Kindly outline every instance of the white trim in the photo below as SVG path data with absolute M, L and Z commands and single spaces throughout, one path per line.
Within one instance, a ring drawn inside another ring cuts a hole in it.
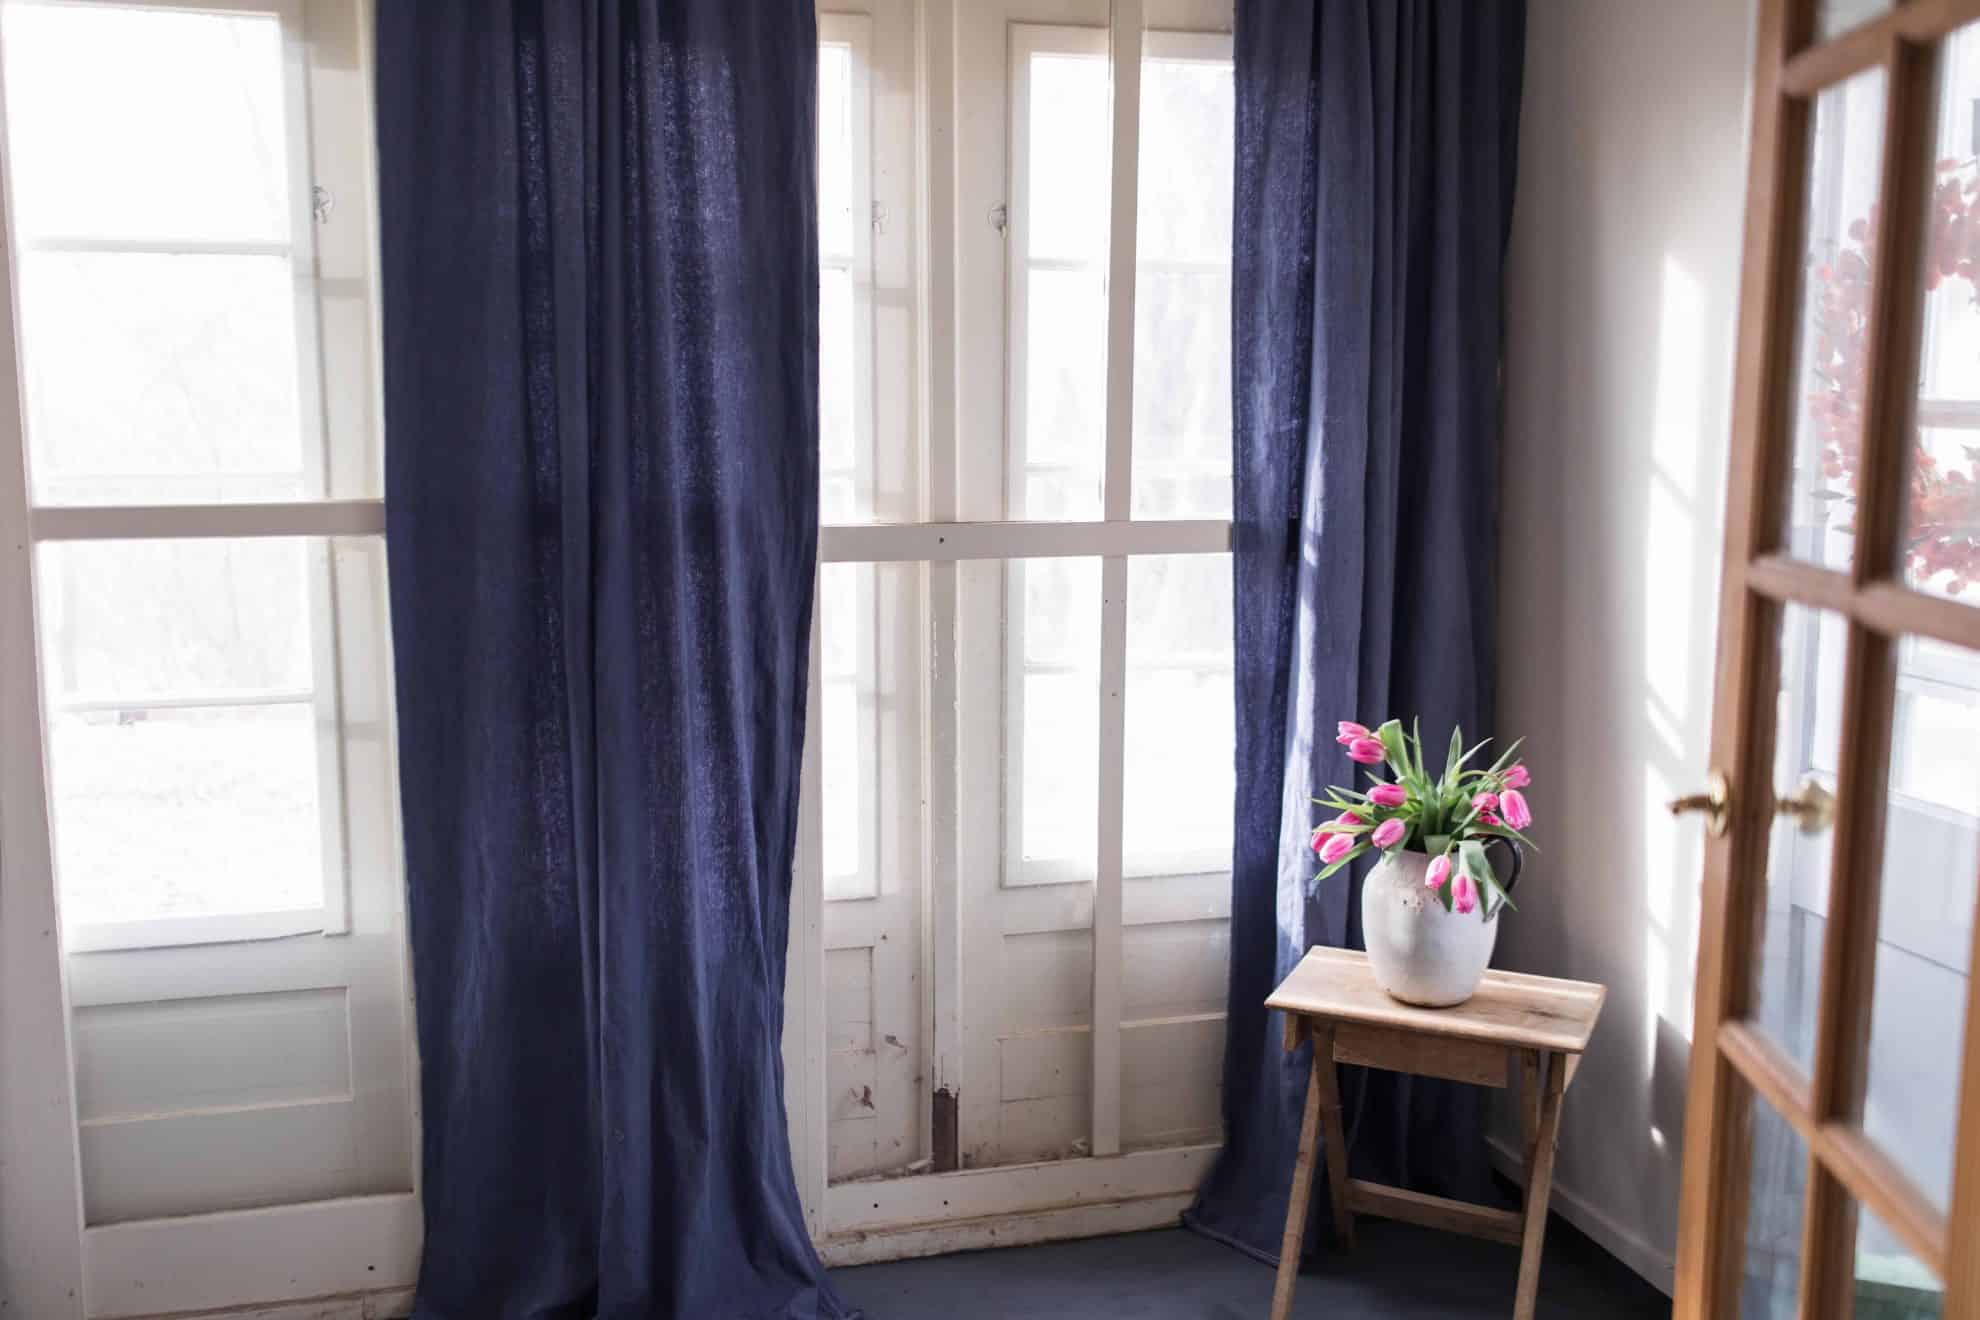
M 1117 555 L 1103 560 L 1100 641 L 1096 879 L 1093 897 L 1091 1138 L 1093 1155 L 1105 1157 L 1120 1151 L 1122 1116 L 1122 928 L 1128 595 L 1128 560 Z M 1107 411 L 1103 503 L 1108 521 L 1127 520 L 1131 511 L 1132 475 L 1139 130 L 1143 19 L 1142 0 L 1112 0 L 1108 54 L 1111 78 L 1111 172 L 1106 381 Z
M 901 1229 L 959 1218 L 1024 1214 L 1069 1207 L 1192 1193 L 1207 1173 L 1220 1145 L 1206 1144 L 1099 1157 L 1013 1165 L 888 1180 L 841 1183 L 828 1190 L 826 1222 L 828 1237 Z
M 18 245 L 21 250 L 36 253 L 72 253 L 203 256 L 289 257 L 296 249 L 290 239 L 205 239 L 186 237 L 23 236 Z M 33 0 L 38 4 L 49 0 Z
M 416 1291 L 411 1288 L 395 1288 L 343 1294 L 267 1304 L 254 1304 L 192 1313 L 182 1312 L 125 1318 L 129 1320 L 404 1320 L 412 1314 Z
M 979 560 L 1228 553 L 1231 548 L 1231 524 L 1224 519 L 1093 522 L 941 522 L 822 527 L 820 549 L 822 562 L 919 562 L 940 563 Z
M 828 1086 L 825 1053 L 826 1035 L 823 909 L 822 700 L 822 603 L 818 597 L 823 565 L 815 576 L 807 672 L 807 710 L 801 755 L 797 832 L 787 940 L 782 1048 L 785 1076 L 785 1102 L 795 1180 L 808 1231 L 814 1239 L 821 1233 L 828 1176 Z
M 1013 1214 L 941 1221 L 827 1238 L 817 1245 L 824 1264 L 836 1268 L 945 1254 L 1175 1227 L 1195 1196 L 1191 1192 Z
M 79 923 L 66 929 L 66 951 L 72 954 L 180 947 L 203 944 L 247 942 L 325 933 L 333 928 L 327 905 L 301 909 L 224 913 L 208 915 L 148 918 L 135 920 Z
M 385 505 L 381 499 L 360 499 L 255 503 L 42 507 L 31 511 L 31 535 L 36 543 L 52 541 L 286 537 L 347 537 L 383 535 L 385 528 Z
M 357 1197 L 178 1218 L 131 1222 L 88 1229 L 83 1237 L 89 1283 L 87 1313 L 93 1320 L 244 1307 L 249 1299 L 263 1303 L 409 1287 L 415 1283 L 423 1228 L 417 1195 Z
M 0 1075 L 5 1077 L 5 1102 L 0 1109 L 0 1311 L 37 1320 L 63 1320 L 81 1315 L 83 1272 L 80 1160 L 66 973 L 51 852 L 34 596 L 13 253 L 5 242 L 12 189 L 4 135 L 0 133 Z
M 1234 57 L 1234 42 L 1230 31 L 1177 30 L 1149 28 L 1143 32 L 1143 50 L 1145 58 L 1163 61 L 1191 61 L 1221 64 L 1230 63 Z

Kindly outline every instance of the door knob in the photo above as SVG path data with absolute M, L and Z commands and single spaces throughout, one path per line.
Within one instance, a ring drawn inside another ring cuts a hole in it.
M 1835 814 L 1835 796 L 1811 776 L 1804 779 L 1793 794 L 1776 800 L 1774 810 L 1776 815 L 1793 817 L 1802 833 L 1812 835 L 1824 831 L 1832 824 Z
M 1705 813 L 1707 831 L 1713 838 L 1724 835 L 1728 826 L 1731 806 L 1731 792 L 1729 782 L 1721 771 L 1713 770 L 1709 776 L 1707 790 L 1677 798 L 1668 804 L 1673 816 L 1693 812 Z

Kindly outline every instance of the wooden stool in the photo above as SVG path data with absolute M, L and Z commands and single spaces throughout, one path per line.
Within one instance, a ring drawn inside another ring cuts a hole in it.
M 1340 1244 L 1352 1247 L 1354 1211 L 1455 1231 L 1522 1246 L 1514 1320 L 1530 1320 L 1534 1314 L 1561 1105 L 1604 1002 L 1606 988 L 1598 984 L 1488 970 L 1476 994 L 1462 1005 L 1444 1009 L 1419 1008 L 1390 998 L 1376 983 L 1364 952 L 1315 947 L 1266 1001 L 1286 1014 L 1285 1048 L 1292 1051 L 1305 1039 L 1313 1040 L 1312 1067 L 1271 1313 L 1274 1320 L 1288 1317 L 1309 1207 L 1317 1142 L 1324 1133 L 1332 1213 Z M 1523 1214 L 1349 1178 L 1336 1061 L 1495 1087 L 1508 1086 L 1515 1065 L 1521 1075 L 1527 1180 Z

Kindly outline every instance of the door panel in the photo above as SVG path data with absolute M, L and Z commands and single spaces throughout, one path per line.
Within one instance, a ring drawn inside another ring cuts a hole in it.
M 1965 1247 L 1980 1234 L 1980 1075 L 1971 1008 L 1976 893 L 1980 893 L 1980 615 L 1966 602 L 1969 568 L 1980 568 L 1980 521 L 1966 517 L 1972 464 L 1966 396 L 1980 376 L 1980 339 L 1969 332 L 1973 259 L 1965 222 L 1980 151 L 1980 53 L 1970 47 L 1980 5 L 1919 0 L 1884 6 L 1762 0 L 1758 35 L 1746 247 L 1713 749 L 1725 789 L 1677 806 L 1718 804 L 1710 814 L 1675 1303 L 1680 1317 L 1938 1315 L 1980 1317 L 1980 1270 Z

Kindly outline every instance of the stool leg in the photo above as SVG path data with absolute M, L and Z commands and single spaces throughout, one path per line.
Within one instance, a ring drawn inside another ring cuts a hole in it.
M 1337 1071 L 1333 1055 L 1334 1031 L 1331 1025 L 1315 1034 L 1314 1072 L 1310 1085 L 1321 1094 L 1321 1115 L 1332 1213 L 1337 1241 L 1343 1249 L 1352 1249 L 1354 1242 L 1354 1225 L 1349 1203 L 1349 1170 Z
M 1539 1055 L 1538 1071 L 1544 1074 L 1545 1083 L 1533 1136 L 1527 1151 L 1527 1177 L 1521 1259 L 1514 1314 L 1515 1320 L 1534 1320 L 1558 1130 L 1567 1070 L 1567 1058 Z
M 1321 1090 L 1318 1080 L 1321 1066 L 1321 1042 L 1316 1040 L 1296 1162 L 1289 1194 L 1288 1208 L 1272 1303 L 1271 1320 L 1288 1320 L 1308 1214 L 1320 1122 Z M 1288 1046 L 1294 1043 L 1293 1034 L 1288 1030 Z M 1328 1068 L 1331 1072 L 1331 1052 L 1328 1048 Z

